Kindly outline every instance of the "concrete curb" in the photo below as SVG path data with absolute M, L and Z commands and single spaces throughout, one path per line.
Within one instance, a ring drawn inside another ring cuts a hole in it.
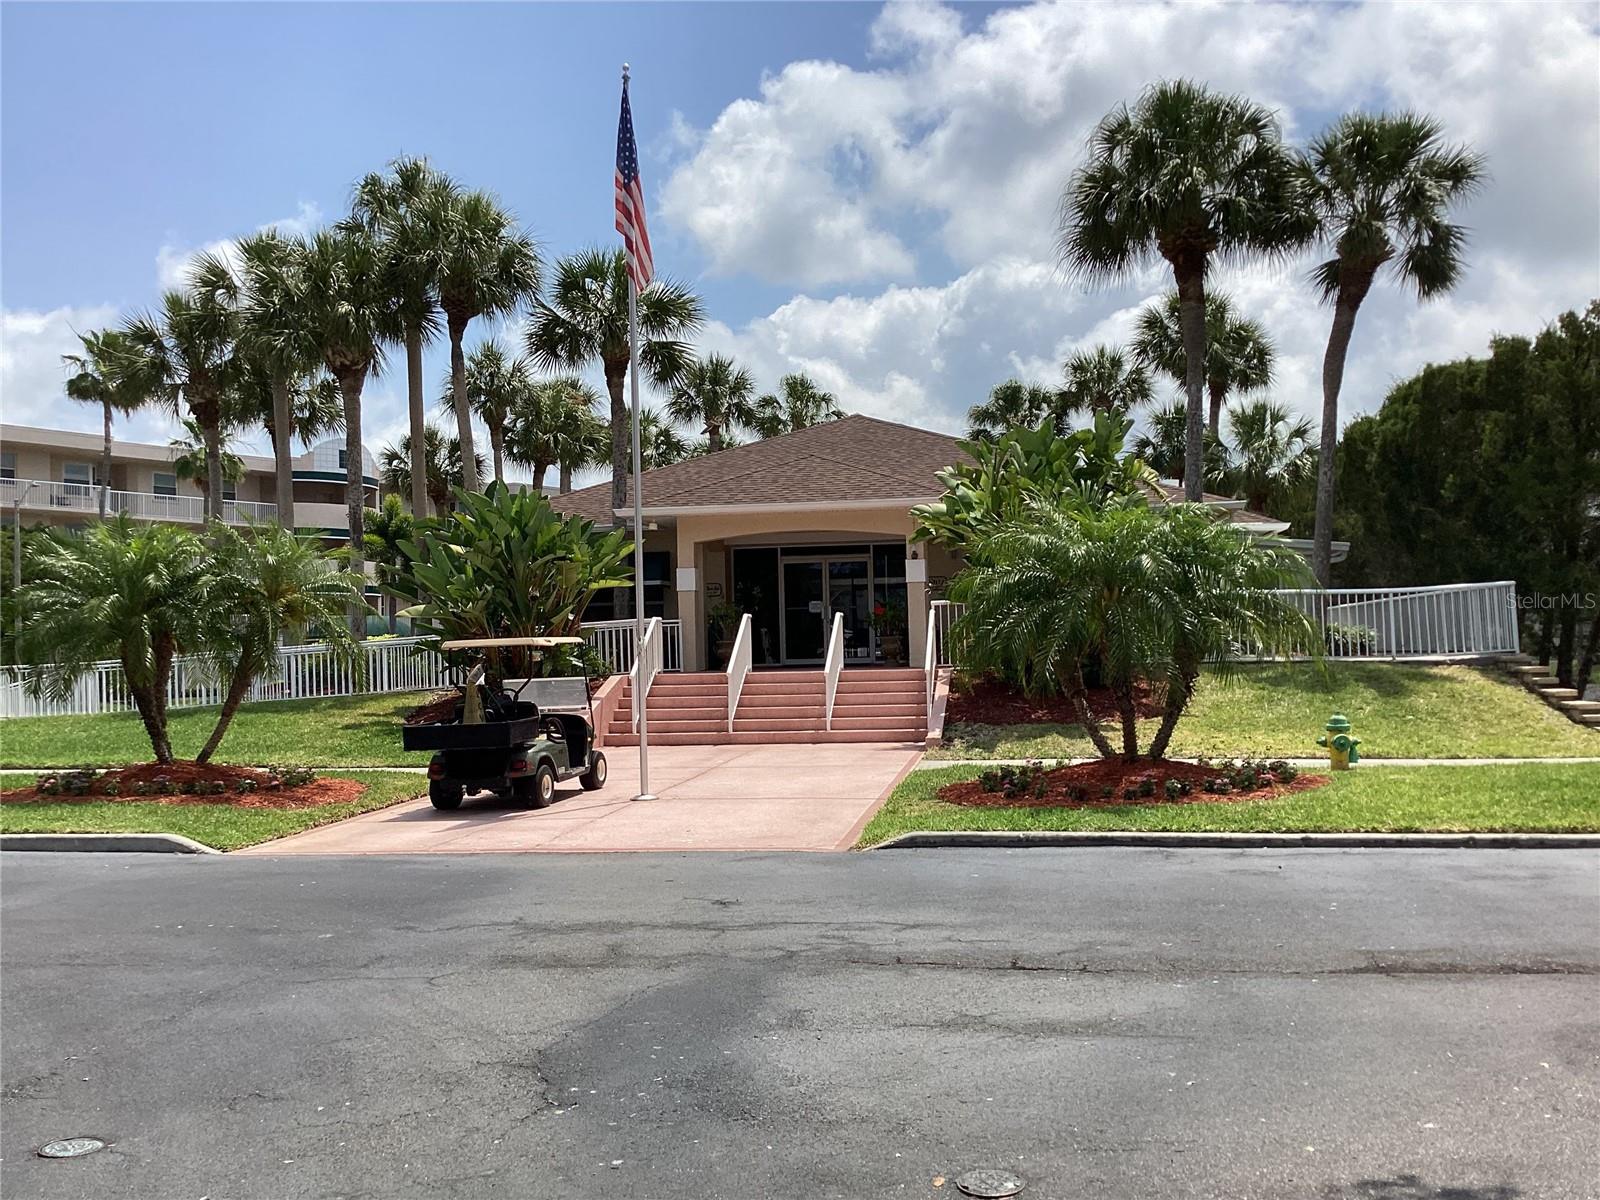
M 874 845 L 869 850 L 963 847 L 1031 848 L 1116 846 L 1237 849 L 1246 848 L 1377 848 L 1600 849 L 1600 834 L 1519 833 L 1251 833 L 1245 832 L 1223 833 L 1059 831 L 913 831 Z
M 1600 765 L 1600 756 L 1576 756 L 1570 757 L 1539 758 L 1535 757 L 1430 759 L 1408 758 L 1362 758 L 1356 772 L 1366 768 L 1384 769 L 1389 768 L 1542 765 Z M 1098 758 L 1084 757 L 1059 758 L 1045 756 L 1035 759 L 1014 758 L 1000 759 L 951 759 L 925 758 L 918 769 L 929 770 L 951 767 L 967 767 L 991 768 L 1007 765 L 1021 766 L 1037 761 L 1051 767 L 1096 762 Z M 1329 766 L 1327 758 L 1254 755 L 1260 761 L 1280 758 L 1301 769 L 1327 771 Z M 1193 757 L 1174 757 L 1168 761 L 1190 763 L 1198 761 Z M 1210 761 L 1242 757 L 1238 755 L 1215 755 Z
M 161 833 L 10 833 L 0 835 L 0 851 L 99 852 L 190 854 L 219 854 L 223 852 L 181 835 Z

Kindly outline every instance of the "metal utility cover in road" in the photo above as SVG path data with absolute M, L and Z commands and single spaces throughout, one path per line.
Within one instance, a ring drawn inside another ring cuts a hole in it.
M 965 1194 L 985 1200 L 995 1200 L 1016 1195 L 1025 1188 L 1025 1181 L 1019 1176 L 1006 1170 L 983 1168 L 967 1172 L 955 1178 L 956 1187 Z
M 48 1158 L 76 1158 L 105 1149 L 106 1143 L 100 1139 L 89 1137 L 76 1137 L 48 1142 L 37 1151 L 38 1156 Z

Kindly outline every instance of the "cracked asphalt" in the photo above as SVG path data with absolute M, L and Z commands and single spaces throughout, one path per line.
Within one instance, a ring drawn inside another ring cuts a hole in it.
M 1558 1200 L 1596 1196 L 1600 1153 L 1600 856 L 1591 851 L 1245 851 L 1128 849 L 902 851 L 847 855 L 673 854 L 316 859 L 24 854 L 0 855 L 0 1191 L 11 1198 L 588 1197 L 955 1197 L 954 1176 L 977 1165 L 1023 1174 L 1032 1198 L 1206 1197 L 1329 1200 Z M 75 1161 L 36 1158 L 42 1142 L 75 1134 L 104 1138 L 109 1149 Z

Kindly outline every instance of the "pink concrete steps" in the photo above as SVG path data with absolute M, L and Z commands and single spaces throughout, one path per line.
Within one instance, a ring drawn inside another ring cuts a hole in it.
M 648 712 L 651 742 L 666 745 L 851 742 L 922 742 L 926 732 L 924 677 L 919 669 L 847 669 L 841 674 L 836 694 L 832 729 L 826 728 L 824 673 L 819 670 L 752 671 L 745 679 L 731 733 L 726 724 L 727 681 L 721 673 L 659 674 L 649 697 Z M 638 745 L 632 729 L 631 696 L 625 683 L 622 698 L 607 729 L 605 743 L 611 746 Z

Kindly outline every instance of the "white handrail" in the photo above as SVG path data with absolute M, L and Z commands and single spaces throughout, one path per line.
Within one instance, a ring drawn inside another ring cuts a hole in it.
M 924 671 L 925 677 L 926 729 L 932 729 L 937 665 L 937 634 L 932 610 L 930 609 L 925 641 Z
M 584 622 L 579 630 L 589 643 L 609 665 L 613 673 L 628 674 L 632 669 L 636 637 L 636 622 L 631 619 Z M 677 620 L 662 620 L 662 670 L 676 671 L 681 669 L 681 622 Z
M 825 710 L 825 728 L 831 731 L 831 721 L 839 679 L 843 667 L 844 655 L 844 636 L 843 613 L 835 611 L 824 666 Z
M 733 733 L 734 719 L 746 677 L 752 667 L 752 616 L 746 613 L 741 616 L 739 628 L 730 654 L 726 673 L 728 693 L 728 731 Z
M 652 616 L 647 623 L 644 637 L 630 675 L 631 679 L 633 731 L 638 732 L 641 713 L 647 700 L 648 694 L 662 668 L 662 618 Z

